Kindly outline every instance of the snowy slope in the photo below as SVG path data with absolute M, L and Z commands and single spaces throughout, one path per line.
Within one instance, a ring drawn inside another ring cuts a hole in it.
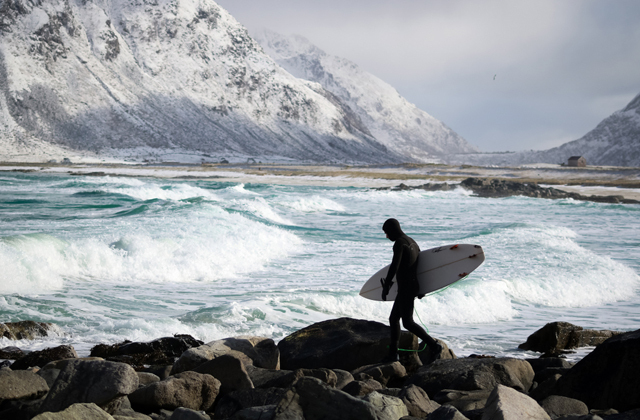
M 567 163 L 568 158 L 572 156 L 585 156 L 588 165 L 640 167 L 640 93 L 623 109 L 613 113 L 580 139 L 568 142 L 558 147 L 542 151 L 535 151 L 501 154 L 456 155 L 448 157 L 447 161 L 454 163 L 464 163 L 484 165 L 490 164 L 513 165 L 531 163 Z
M 286 37 L 271 31 L 266 30 L 253 35 L 271 57 L 294 76 L 319 83 L 351 108 L 376 139 L 392 150 L 420 161 L 429 161 L 442 154 L 475 152 L 477 150 L 444 124 L 405 100 L 393 87 L 345 59 L 327 54 L 303 37 L 296 35 Z
M 405 161 L 407 157 L 389 150 L 377 140 L 349 108 L 318 84 L 295 78 L 274 62 L 230 14 L 210 0 L 7 0 L 0 4 L 0 153 L 6 159 L 6 151 L 35 147 L 43 142 L 70 149 L 106 153 L 122 150 L 176 149 L 250 156 L 274 156 L 321 161 L 333 160 L 369 162 Z

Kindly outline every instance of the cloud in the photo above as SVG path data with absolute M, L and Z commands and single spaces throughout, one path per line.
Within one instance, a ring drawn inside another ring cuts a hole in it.
M 306 0 L 220 0 L 220 4 L 252 31 L 265 27 L 284 34 L 301 34 L 328 53 L 346 58 L 391 84 L 407 99 L 443 121 L 470 141 L 485 150 L 520 150 L 580 137 L 617 109 L 624 107 L 640 90 L 640 26 L 636 23 L 640 12 L 640 2 L 632 0 L 601 1 L 595 0 L 542 0 L 528 1 L 494 0 L 411 1 L 355 0 L 348 2 L 333 0 L 321 2 Z M 503 149 L 495 139 L 505 142 Z

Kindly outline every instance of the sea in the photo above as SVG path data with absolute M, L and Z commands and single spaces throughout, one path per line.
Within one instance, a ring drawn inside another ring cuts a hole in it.
M 25 350 L 38 350 L 63 344 L 72 344 L 80 356 L 88 356 L 95 344 L 151 340 L 176 334 L 189 334 L 205 342 L 241 335 L 265 336 L 277 341 L 313 323 L 345 316 L 386 323 L 393 303 L 367 300 L 357 294 L 367 278 L 392 260 L 392 244 L 381 229 L 384 220 L 394 217 L 423 250 L 444 245 L 465 243 L 482 245 L 487 260 L 465 279 L 444 290 L 416 301 L 415 319 L 460 356 L 475 354 L 529 358 L 540 354 L 517 349 L 528 336 L 549 322 L 564 321 L 586 328 L 626 331 L 640 329 L 640 205 L 608 204 L 569 200 L 552 200 L 522 197 L 480 198 L 463 189 L 441 192 L 384 190 L 361 186 L 288 184 L 256 179 L 250 182 L 214 179 L 176 179 L 128 176 L 76 176 L 65 174 L 4 172 L 0 174 L 0 322 L 31 320 L 54 323 L 55 327 L 45 339 L 12 341 L 1 337 L 0 347 L 15 346 Z M 577 361 L 593 348 L 583 348 L 566 356 Z

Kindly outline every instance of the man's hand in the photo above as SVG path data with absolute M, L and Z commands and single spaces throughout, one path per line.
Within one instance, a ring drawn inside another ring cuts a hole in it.
M 386 283 L 386 279 L 385 278 L 381 278 L 382 289 L 382 300 L 385 301 L 389 292 L 390 286 L 389 287 Z

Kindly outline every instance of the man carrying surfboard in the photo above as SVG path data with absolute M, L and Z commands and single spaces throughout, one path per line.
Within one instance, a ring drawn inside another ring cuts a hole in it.
M 388 239 L 394 242 L 393 251 L 393 258 L 386 278 L 381 278 L 382 288 L 382 300 L 385 300 L 393 283 L 394 275 L 396 278 L 398 291 L 389 319 L 391 331 L 391 337 L 389 347 L 389 354 L 384 358 L 383 362 L 399 361 L 398 348 L 400 336 L 400 319 L 405 328 L 417 336 L 427 344 L 433 354 L 439 354 L 442 350 L 442 346 L 421 327 L 413 321 L 414 301 L 416 297 L 422 298 L 424 295 L 418 297 L 419 287 L 416 275 L 416 271 L 420 249 L 416 242 L 402 231 L 399 222 L 392 218 L 385 221 L 382 228 Z

